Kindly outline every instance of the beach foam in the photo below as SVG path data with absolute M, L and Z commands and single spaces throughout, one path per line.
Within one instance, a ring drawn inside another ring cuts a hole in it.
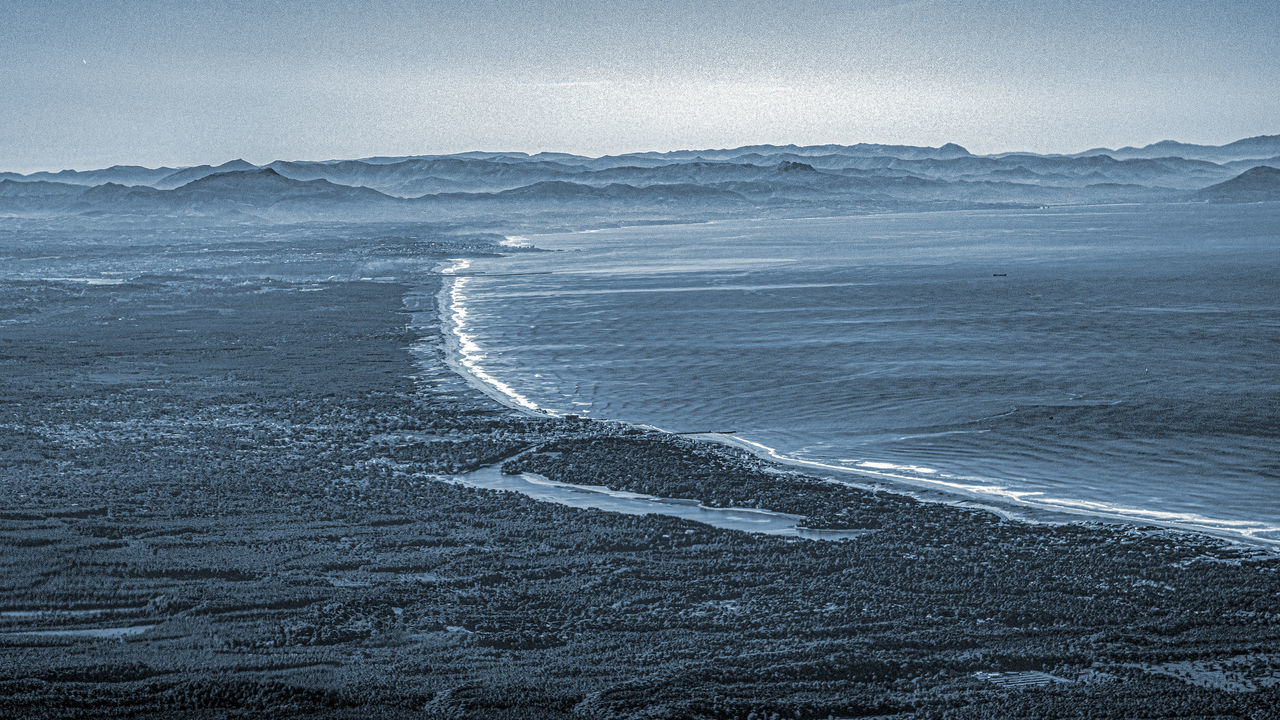
M 40 279 L 45 282 L 61 282 L 80 283 L 88 285 L 100 286 L 109 285 L 119 285 L 124 284 L 127 280 L 120 278 L 82 277 L 46 277 Z
M 452 336 L 454 342 L 446 342 L 447 355 L 454 355 L 448 360 L 478 387 L 505 404 L 523 410 L 541 413 L 546 412 L 535 403 L 486 371 L 481 364 L 486 356 L 469 331 L 465 289 L 471 278 L 457 274 L 471 266 L 471 259 L 454 259 L 452 265 L 442 270 L 442 274 L 448 277 L 442 290 L 444 300 L 441 304 L 442 318 L 446 320 L 446 328 Z

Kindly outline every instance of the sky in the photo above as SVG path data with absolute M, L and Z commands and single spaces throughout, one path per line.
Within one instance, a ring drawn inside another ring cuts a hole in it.
M 445 153 L 472 150 L 562 151 L 593 155 L 646 150 L 862 142 L 929 145 L 956 142 L 977 153 L 1008 151 L 1073 152 L 1100 146 L 1141 145 L 1168 138 L 1213 145 L 1280 129 L 1280 2 L 921 0 L 787 0 L 731 2 L 473 0 L 453 3 L 386 0 L 213 2 L 0 0 L 0 171 L 85 169 L 115 164 L 190 165 L 242 157 L 253 162 Z

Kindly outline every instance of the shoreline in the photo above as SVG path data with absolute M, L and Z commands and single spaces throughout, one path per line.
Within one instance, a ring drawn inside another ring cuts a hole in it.
M 436 311 L 440 321 L 444 343 L 444 355 L 446 364 L 468 384 L 503 405 L 528 416 L 544 418 L 557 416 L 553 413 L 549 413 L 508 387 L 507 391 L 502 390 L 506 386 L 495 379 L 485 381 L 483 370 L 468 364 L 466 344 L 469 340 L 462 328 L 465 310 L 460 314 L 453 297 L 467 278 L 455 273 L 470 266 L 471 260 L 467 258 L 452 258 L 436 265 L 434 271 L 442 278 L 441 287 L 436 297 L 437 305 Z
M 997 491 L 987 492 L 966 489 L 957 485 L 869 469 L 862 469 L 790 457 L 772 448 L 745 438 L 717 433 L 695 433 L 681 435 L 713 447 L 732 448 L 749 454 L 771 465 L 776 471 L 804 471 L 821 480 L 868 491 L 891 493 L 924 502 L 976 509 L 992 513 L 1008 521 L 1035 524 L 1063 524 L 1095 522 L 1116 527 L 1159 529 L 1208 537 L 1280 557 L 1280 538 L 1260 538 L 1244 532 L 1188 522 L 1131 516 L 1121 512 L 1035 503 L 1009 495 L 992 498 Z M 466 344 L 474 344 L 464 330 L 465 307 L 459 317 L 456 295 L 469 277 L 454 274 L 470 266 L 470 258 L 451 258 L 434 266 L 442 281 L 437 297 L 437 312 L 442 328 L 445 364 L 468 384 L 502 405 L 526 416 L 547 419 L 562 418 L 565 414 L 543 408 L 487 373 L 468 354 Z M 581 416 L 581 420 L 671 435 L 676 434 L 661 427 L 615 419 Z M 858 483 L 846 479 L 850 475 L 882 481 Z M 562 233 L 539 233 L 518 237 L 526 243 L 541 235 Z
M 1208 525 L 1198 525 L 1188 522 L 1133 517 L 1120 512 L 1055 506 L 1022 500 L 1011 496 L 992 499 L 990 494 L 947 484 L 945 489 L 931 486 L 928 480 L 789 457 L 753 441 L 722 434 L 700 434 L 692 436 L 710 442 L 741 449 L 761 459 L 782 467 L 803 469 L 828 481 L 864 490 L 895 493 L 921 501 L 982 509 L 1014 522 L 1064 524 L 1093 520 L 1103 524 L 1136 528 L 1157 528 L 1212 537 L 1280 556 L 1280 539 L 1259 538 L 1248 534 Z M 851 482 L 840 478 L 845 474 L 886 480 L 885 484 Z M 904 490 L 890 485 L 920 486 L 917 491 Z
M 538 236 L 592 234 L 601 232 L 659 227 L 666 228 L 688 226 L 720 225 L 729 223 L 784 219 L 794 221 L 811 222 L 909 216 L 949 214 L 995 214 L 1040 213 L 1064 210 L 1125 208 L 1155 205 L 1184 207 L 1187 203 L 1090 202 L 1090 203 L 1000 207 L 921 209 L 893 211 L 867 211 L 852 213 L 785 216 L 778 217 L 762 216 L 735 216 L 692 219 L 658 220 L 628 224 L 602 224 L 570 229 L 563 228 L 552 230 L 534 225 L 531 229 L 523 229 L 510 235 L 501 233 L 504 237 L 530 243 L 532 247 L 505 245 L 506 249 L 541 250 L 534 241 Z

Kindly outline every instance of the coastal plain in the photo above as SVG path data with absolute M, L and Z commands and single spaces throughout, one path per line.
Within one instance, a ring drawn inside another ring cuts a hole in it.
M 419 222 L 268 224 L 112 219 L 6 219 L 0 237 L 0 546 L 0 714 L 9 717 L 111 717 L 720 718 L 1275 717 L 1280 703 L 1280 559 L 1249 547 L 1164 529 L 1093 523 L 1021 523 L 984 511 L 833 484 L 729 448 L 610 422 L 531 416 L 500 405 L 450 370 L 437 300 L 447 259 L 509 251 L 499 235 Z M 560 482 L 802 516 L 805 527 L 861 531 L 847 539 L 824 541 L 742 532 L 660 515 L 628 515 L 534 501 L 520 494 L 467 487 L 454 478 L 494 465 Z

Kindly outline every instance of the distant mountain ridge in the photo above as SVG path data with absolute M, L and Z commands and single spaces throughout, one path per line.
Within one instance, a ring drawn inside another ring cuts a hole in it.
M 159 189 L 170 189 L 179 187 L 188 183 L 214 174 L 242 170 L 250 170 L 258 167 L 242 159 L 236 159 L 217 166 L 203 165 L 177 170 L 167 175 L 151 185 Z
M 147 168 L 129 165 L 79 172 L 0 174 L 0 214 L 219 217 L 281 220 L 458 219 L 511 211 L 523 215 L 607 213 L 619 217 L 693 217 L 777 212 L 799 214 L 1028 206 L 1109 202 L 1266 201 L 1272 198 L 1270 167 L 1280 156 L 1280 135 L 1249 138 L 1216 147 L 1162 141 L 1142 148 L 1098 149 L 1072 156 L 1017 153 L 978 156 L 953 143 L 932 147 L 870 144 L 840 145 L 753 145 L 736 148 L 632 153 L 594 158 L 561 153 L 472 152 L 436 156 L 386 157 L 322 161 L 275 161 L 261 166 L 242 160 L 183 168 Z
M 1117 149 L 1097 148 L 1080 153 L 1074 156 L 1108 155 L 1117 159 L 1154 158 L 1177 157 L 1190 160 L 1205 160 L 1218 163 L 1251 159 L 1261 159 L 1280 155 L 1280 135 L 1262 135 L 1239 140 L 1220 146 L 1212 146 L 1184 143 L 1171 140 L 1164 140 L 1141 147 L 1125 147 Z
M 100 184 L 107 182 L 128 185 L 147 185 L 160 180 L 176 171 L 176 169 L 165 167 L 155 168 L 127 165 L 117 165 L 112 167 L 86 171 L 66 170 L 55 172 L 37 172 L 24 175 L 8 172 L 0 172 L 0 180 L 29 181 L 47 181 L 86 185 Z

